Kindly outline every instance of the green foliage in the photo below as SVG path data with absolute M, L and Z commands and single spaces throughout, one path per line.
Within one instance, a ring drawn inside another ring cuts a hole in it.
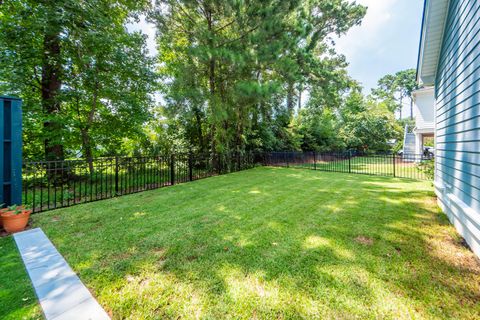
M 402 119 L 402 112 L 404 99 L 408 98 L 410 101 L 410 118 L 413 119 L 413 98 L 412 93 L 417 88 L 416 77 L 416 69 L 409 69 L 400 71 L 393 75 L 387 75 L 381 78 L 378 82 L 378 88 L 372 90 L 372 94 L 376 99 L 384 102 L 392 112 L 399 112 L 399 118 Z
M 159 3 L 151 17 L 158 27 L 159 71 L 164 80 L 163 92 L 165 96 L 167 117 L 184 129 L 186 143 L 203 151 L 222 152 L 229 150 L 241 151 L 248 149 L 282 150 L 302 148 L 301 136 L 305 129 L 296 127 L 293 117 L 296 104 L 301 105 L 300 98 L 303 91 L 308 90 L 314 93 L 316 101 L 333 103 L 340 100 L 339 88 L 347 87 L 348 79 L 345 69 L 346 64 L 344 58 L 335 54 L 327 38 L 333 34 L 343 34 L 352 26 L 358 24 L 365 13 L 365 8 L 343 0 L 280 1 L 276 0 L 243 2 L 235 1 L 180 1 L 164 0 Z
M 323 151 L 341 150 L 345 149 L 345 144 L 338 134 L 339 126 L 338 120 L 334 113 L 331 109 L 325 109 L 320 112 L 314 112 L 308 109 L 302 110 L 298 118 L 299 122 L 299 130 L 302 136 L 302 150 Z
M 21 96 L 24 101 L 24 137 L 26 158 L 56 158 L 81 156 L 88 157 L 116 153 L 120 141 L 126 137 L 133 137 L 142 131 L 138 129 L 149 117 L 149 108 L 152 102 L 151 96 L 156 85 L 153 69 L 154 60 L 146 56 L 145 39 L 140 33 L 128 33 L 125 24 L 148 7 L 149 1 L 118 0 L 73 1 L 7 1 L 0 6 L 0 44 L 4 49 L 0 55 L 0 86 L 3 93 Z
M 397 135 L 398 126 L 396 124 L 393 114 L 385 104 L 375 102 L 375 101 L 365 99 L 359 92 L 353 91 L 347 98 L 345 103 L 340 111 L 342 123 L 340 130 L 340 134 L 348 149 L 355 149 L 361 151 L 386 151 L 390 150 L 389 140 L 394 139 Z
M 0 54 L 0 89 L 3 94 L 19 95 L 24 101 L 24 154 L 26 159 L 84 157 L 88 159 L 98 156 L 119 154 L 132 155 L 193 151 L 214 153 L 271 150 L 312 150 L 323 151 L 353 149 L 375 151 L 388 149 L 388 140 L 400 135 L 392 114 L 397 108 L 397 97 L 411 94 L 411 71 L 399 72 L 380 81 L 382 97 L 375 102 L 362 96 L 356 83 L 347 74 L 345 57 L 336 53 L 330 36 L 339 36 L 360 23 L 366 11 L 364 7 L 346 0 L 228 1 L 162 0 L 153 5 L 147 0 L 40 1 L 22 0 L 5 2 L 0 8 L 0 44 L 5 49 Z M 127 32 L 126 23 L 137 20 L 141 13 L 157 26 L 158 57 L 152 58 L 147 55 L 144 36 L 137 32 Z M 161 91 L 161 105 L 154 106 L 153 95 Z
M 22 213 L 22 212 L 26 209 L 18 205 L 12 205 L 8 207 L 8 211 L 14 215 L 17 215 Z
M 423 143 L 424 141 L 424 146 L 434 147 L 435 145 L 435 140 L 433 136 L 431 137 L 426 137 L 422 138 L 424 139 Z
M 417 164 L 417 169 L 425 175 L 428 179 L 432 180 L 434 179 L 435 171 L 435 160 L 433 159 L 429 160 L 424 160 Z

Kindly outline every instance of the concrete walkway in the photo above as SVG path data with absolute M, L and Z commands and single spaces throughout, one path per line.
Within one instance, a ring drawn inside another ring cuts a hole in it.
M 14 238 L 41 305 L 44 313 L 47 320 L 97 320 L 110 319 L 107 314 L 93 297 L 89 291 L 83 284 L 41 229 L 38 228 L 27 231 L 14 234 Z

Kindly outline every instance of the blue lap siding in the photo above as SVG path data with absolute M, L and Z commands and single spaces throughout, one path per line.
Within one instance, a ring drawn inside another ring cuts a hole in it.
M 479 215 L 480 209 L 480 1 L 472 0 L 451 0 L 443 41 L 436 79 L 436 181 L 444 185 L 448 193 L 454 195 Z M 464 223 L 479 228 L 480 216 L 474 217 L 469 216 Z

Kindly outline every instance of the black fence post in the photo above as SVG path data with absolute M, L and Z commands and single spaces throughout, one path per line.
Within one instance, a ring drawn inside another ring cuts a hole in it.
M 349 169 L 349 173 L 351 173 L 351 151 L 349 151 L 348 153 L 348 157 L 349 163 L 348 161 Z
M 171 155 L 170 167 L 170 171 L 171 185 L 174 185 L 175 183 L 175 161 L 174 154 Z
M 393 164 L 393 177 L 396 177 L 396 155 L 394 154 L 392 154 Z
M 192 153 L 189 153 L 188 163 L 189 169 L 189 181 L 193 181 L 193 168 Z
M 115 196 L 118 196 L 119 194 L 119 160 L 117 155 L 115 158 Z
M 357 174 L 366 174 L 415 179 L 431 179 L 420 171 L 407 171 L 402 169 L 405 164 L 409 165 L 410 160 L 418 160 L 418 156 L 401 156 L 394 153 L 379 155 L 371 155 L 353 152 L 326 153 L 311 151 L 304 153 L 281 151 L 277 152 L 245 153 L 230 154 L 228 158 L 215 156 L 203 157 L 192 152 L 188 154 L 179 154 L 179 166 L 175 167 L 176 163 L 175 154 L 168 155 L 152 158 L 138 157 L 134 158 L 117 156 L 95 159 L 95 170 L 90 171 L 88 160 L 27 162 L 23 163 L 24 185 L 24 197 L 26 202 L 37 212 L 103 199 L 112 196 L 120 196 L 150 188 L 161 187 L 176 184 L 178 168 L 178 182 L 180 183 L 232 171 L 242 170 L 263 164 L 265 166 L 301 168 Z M 352 167 L 359 164 L 368 168 L 360 169 Z M 148 168 L 148 164 L 156 164 L 158 168 Z M 154 181 L 160 181 L 160 183 L 150 184 L 152 176 Z M 390 173 L 387 165 L 390 161 L 392 166 Z M 313 166 L 308 164 L 313 155 Z M 397 158 L 400 164 L 397 169 Z

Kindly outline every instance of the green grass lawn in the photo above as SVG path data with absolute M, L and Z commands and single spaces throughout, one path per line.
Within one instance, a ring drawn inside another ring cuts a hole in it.
M 421 180 L 432 180 L 432 178 L 420 169 L 418 163 L 411 161 L 404 161 L 399 157 L 395 158 L 395 165 L 392 156 L 371 156 L 365 157 L 359 156 L 357 157 L 352 157 L 349 161 L 348 159 L 344 160 L 338 159 L 334 161 L 326 161 L 318 160 L 316 166 L 316 170 L 339 172 L 349 172 L 350 169 L 352 173 L 375 175 L 382 176 L 394 176 L 401 178 L 405 178 Z M 313 161 L 306 163 L 296 163 L 290 165 L 293 167 L 299 167 L 313 169 L 314 167 Z
M 34 319 L 41 319 L 42 317 L 39 304 L 35 295 L 22 261 L 17 251 L 16 246 L 12 237 L 0 238 L 0 315 L 0 319 L 5 320 Z
M 313 319 L 349 319 L 353 318 L 382 319 L 440 318 L 473 319 L 480 318 L 480 265 L 436 206 L 431 183 L 408 180 L 305 170 L 264 167 L 175 186 L 34 215 L 34 225 L 42 228 L 103 306 L 116 319 Z M 1 272 L 7 274 L 7 282 L 20 276 L 20 266 L 5 271 L 2 263 Z M 12 245 L 2 239 L 7 253 L 15 260 Z

